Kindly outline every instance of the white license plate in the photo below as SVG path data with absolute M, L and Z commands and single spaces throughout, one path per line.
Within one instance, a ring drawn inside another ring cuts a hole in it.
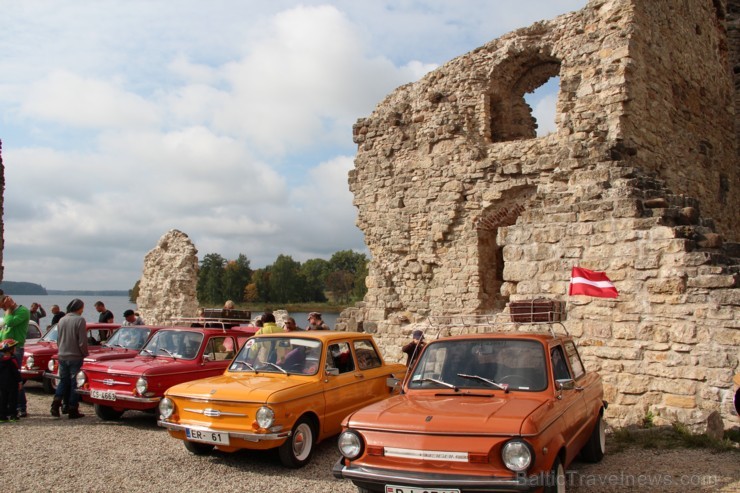
M 218 445 L 229 445 L 229 437 L 228 433 L 223 433 L 192 429 L 186 428 L 186 436 L 188 440 L 208 443 Z
M 458 493 L 461 491 L 458 489 L 446 489 L 406 487 L 401 486 L 389 485 L 385 485 L 385 493 Z
M 96 399 L 108 401 L 116 401 L 116 396 L 115 392 L 109 391 L 91 390 L 90 393 L 91 398 Z

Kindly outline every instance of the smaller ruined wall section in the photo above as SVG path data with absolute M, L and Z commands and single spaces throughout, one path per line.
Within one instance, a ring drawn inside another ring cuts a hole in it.
M 729 240 L 740 241 L 740 224 L 737 219 L 740 208 L 740 168 L 738 159 L 735 102 L 737 93 L 733 85 L 732 69 L 734 54 L 728 32 L 728 21 L 725 2 L 718 0 L 697 0 L 691 1 L 655 0 L 650 2 L 635 1 L 631 27 L 629 56 L 631 60 L 625 80 L 629 98 L 623 120 L 625 144 L 635 153 L 629 156 L 629 164 L 656 172 L 675 193 L 693 196 L 701 202 L 702 213 L 716 221 L 718 230 Z
M 728 0 L 727 5 L 727 36 L 730 54 L 730 61 L 731 69 L 734 75 L 735 99 L 735 128 L 736 150 L 737 161 L 740 161 L 740 0 Z
M 172 325 L 173 319 L 184 317 L 195 317 L 198 313 L 197 288 L 198 267 L 197 249 L 186 234 L 178 230 L 173 229 L 161 237 L 156 246 L 145 256 L 143 271 L 140 282 L 137 306 L 144 320 L 153 325 Z

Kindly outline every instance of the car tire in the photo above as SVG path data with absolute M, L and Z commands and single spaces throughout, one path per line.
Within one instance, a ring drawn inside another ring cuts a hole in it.
M 599 415 L 591 435 L 581 451 L 581 456 L 584 461 L 594 463 L 601 461 L 605 453 L 605 424 L 601 416 Z
M 306 416 L 302 416 L 293 427 L 291 435 L 279 448 L 279 454 L 281 461 L 286 467 L 295 468 L 300 468 L 307 464 L 310 460 L 314 450 L 316 435 L 315 427 L 312 421 Z
M 206 455 L 213 451 L 214 445 L 189 441 L 185 440 L 184 443 L 185 448 L 190 452 L 195 455 Z
M 108 406 L 104 406 L 99 404 L 94 404 L 95 414 L 101 419 L 107 421 L 114 421 L 119 420 L 125 411 L 120 411 Z
M 543 489 L 544 493 L 566 493 L 566 481 L 565 470 L 560 458 L 556 458 L 552 467 L 549 475 L 547 478 Z
M 52 384 L 52 379 L 47 378 L 43 378 L 42 382 L 42 386 L 45 393 L 50 394 L 54 394 L 56 390 L 56 385 Z

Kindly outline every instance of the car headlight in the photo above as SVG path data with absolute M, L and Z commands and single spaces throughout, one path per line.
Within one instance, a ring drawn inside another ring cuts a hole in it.
M 341 433 L 338 439 L 338 447 L 343 456 L 351 460 L 355 459 L 361 455 L 363 450 L 363 440 L 356 432 L 347 430 Z
M 35 361 L 33 356 L 31 355 L 29 355 L 26 361 L 26 367 L 29 368 L 33 368 L 34 366 Z
M 142 377 L 140 377 L 137 381 L 135 387 L 136 391 L 139 395 L 143 395 L 147 391 L 148 385 L 146 378 Z
M 274 421 L 274 414 L 273 410 L 268 407 L 263 406 L 259 408 L 256 414 L 256 421 L 260 427 L 266 429 L 271 427 Z
M 174 403 L 169 397 L 164 397 L 159 404 L 159 410 L 162 417 L 166 419 L 170 417 L 173 413 L 175 409 Z
M 501 455 L 504 463 L 507 468 L 513 471 L 518 472 L 524 471 L 533 463 L 533 454 L 532 450 L 528 444 L 521 440 L 516 439 L 508 442 L 503 447 Z
M 48 370 L 53 373 L 55 367 L 54 360 L 49 360 L 49 362 L 47 366 Z
M 78 388 L 82 388 L 85 384 L 87 380 L 86 375 L 83 371 L 79 371 L 76 376 L 76 380 L 77 386 Z

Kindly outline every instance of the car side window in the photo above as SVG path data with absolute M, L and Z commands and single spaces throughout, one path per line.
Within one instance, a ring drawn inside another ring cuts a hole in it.
M 551 348 L 551 356 L 554 378 L 555 380 L 570 379 L 572 378 L 564 357 L 561 345 Z
M 234 340 L 230 337 L 212 337 L 210 340 L 205 353 L 213 361 L 220 361 L 233 359 L 234 353 Z
M 565 341 L 565 348 L 571 368 L 573 369 L 575 379 L 579 378 L 585 374 L 585 369 L 583 365 L 574 343 L 571 341 Z
M 358 367 L 363 370 L 379 367 L 382 365 L 380 357 L 376 351 L 375 348 L 369 340 L 356 340 L 354 344 L 355 353 L 357 357 Z
M 349 344 L 346 341 L 341 343 L 332 344 L 328 346 L 327 363 L 328 368 L 334 368 L 338 369 L 340 374 L 352 371 L 355 369 L 354 361 L 351 353 Z

